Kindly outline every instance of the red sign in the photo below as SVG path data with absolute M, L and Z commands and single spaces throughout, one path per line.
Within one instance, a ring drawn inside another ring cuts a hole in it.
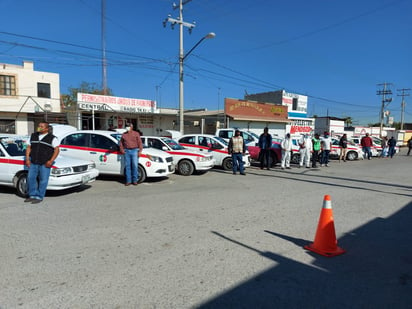
M 312 128 L 308 126 L 291 126 L 290 132 L 291 134 L 300 133 L 310 133 L 312 130 Z

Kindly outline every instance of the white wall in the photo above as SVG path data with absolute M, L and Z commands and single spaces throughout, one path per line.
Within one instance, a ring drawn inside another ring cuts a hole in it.
M 37 103 L 42 109 L 46 103 L 51 105 L 52 112 L 61 112 L 60 103 L 60 87 L 59 74 L 46 72 L 34 71 L 34 66 L 32 62 L 24 62 L 22 66 L 7 64 L 0 64 L 0 74 L 15 76 L 16 84 L 16 97 L 4 96 L 0 96 L 0 111 L 5 112 L 11 112 L 32 113 L 42 110 L 37 107 L 36 109 Z M 37 83 L 46 83 L 50 84 L 51 98 L 37 98 Z M 32 99 L 28 99 L 28 97 L 32 97 Z

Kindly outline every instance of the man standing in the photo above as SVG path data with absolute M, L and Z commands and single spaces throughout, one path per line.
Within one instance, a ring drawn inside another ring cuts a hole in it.
M 259 160 L 260 158 L 260 168 L 263 169 L 264 165 L 265 161 L 266 162 L 266 166 L 269 171 L 270 167 L 270 150 L 272 143 L 272 136 L 268 133 L 268 129 L 266 126 L 263 133 L 260 136 L 258 145 L 260 149 Z
M 408 149 L 407 156 L 409 156 L 412 149 L 412 136 L 407 142 Z
M 126 181 L 125 186 L 134 185 L 138 185 L 138 160 L 139 156 L 142 152 L 143 148 L 141 139 L 139 133 L 133 130 L 133 124 L 126 124 L 126 132 L 122 134 L 120 142 L 120 151 L 123 155 L 124 153 Z
M 310 161 L 312 146 L 312 141 L 309 135 L 308 134 L 304 134 L 299 141 L 300 151 L 300 160 L 299 167 L 303 167 L 304 162 L 306 167 L 306 168 L 310 168 Z
M 364 154 L 364 156 L 365 160 L 367 156 L 368 160 L 371 160 L 372 153 L 371 152 L 371 148 L 373 145 L 373 141 L 371 137 L 370 138 L 369 133 L 365 133 L 367 134 L 361 139 L 361 144 Z
M 242 136 L 241 135 L 239 130 L 235 130 L 235 135 L 230 139 L 228 149 L 228 153 L 231 154 L 232 158 L 232 170 L 234 175 L 236 175 L 237 171 L 238 170 L 239 170 L 241 175 L 246 175 L 244 171 L 243 155 L 245 154 L 246 150 L 246 146 Z
M 321 144 L 318 133 L 317 132 L 314 136 L 314 137 L 312 140 L 313 147 L 312 162 L 312 168 L 316 168 L 317 167 L 317 163 L 319 159 L 319 153 L 321 148 Z
M 388 157 L 389 155 L 392 159 L 393 157 L 396 152 L 395 147 L 396 147 L 396 143 L 397 143 L 396 139 L 392 136 L 388 141 L 388 148 L 389 146 L 388 155 Z
M 329 132 L 325 131 L 324 134 L 325 135 L 321 138 L 322 152 L 321 158 L 321 162 L 320 167 L 324 166 L 328 167 L 329 161 L 329 153 L 330 155 L 332 141 L 329 135 Z
M 53 134 L 49 133 L 49 124 L 46 122 L 40 122 L 36 132 L 32 134 L 29 141 L 26 149 L 25 164 L 28 168 L 28 198 L 25 199 L 25 202 L 30 202 L 34 204 L 40 203 L 44 198 L 46 191 L 52 166 L 59 153 L 59 141 Z
M 343 158 L 344 163 L 345 161 L 346 163 L 347 144 L 348 144 L 347 135 L 348 134 L 343 134 L 339 141 L 340 151 L 339 161 L 340 163 Z
M 292 146 L 292 142 L 290 138 L 290 134 L 288 132 L 285 137 L 282 141 L 281 143 L 282 155 L 281 166 L 282 170 L 286 168 L 285 167 L 288 169 L 290 169 L 290 162 Z

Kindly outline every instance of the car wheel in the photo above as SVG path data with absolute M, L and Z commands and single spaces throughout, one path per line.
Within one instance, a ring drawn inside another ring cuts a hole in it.
M 27 177 L 27 173 L 23 173 L 19 175 L 16 183 L 17 195 L 21 197 L 26 197 L 28 193 Z
M 346 160 L 352 161 L 357 159 L 358 158 L 358 154 L 356 152 L 352 151 L 350 151 L 349 153 L 348 151 L 346 158 L 348 159 Z
M 300 154 L 296 153 L 294 154 L 292 154 L 291 161 L 291 163 L 295 164 L 299 164 L 300 160 Z
M 146 179 L 146 173 L 144 168 L 140 165 L 138 165 L 138 183 L 141 183 L 145 181 Z
M 223 164 L 222 165 L 224 170 L 232 170 L 233 162 L 232 163 L 232 158 L 229 157 L 223 160 Z
M 192 163 L 188 160 L 183 160 L 179 162 L 178 167 L 178 171 L 180 175 L 187 176 L 192 175 L 194 171 L 194 167 Z

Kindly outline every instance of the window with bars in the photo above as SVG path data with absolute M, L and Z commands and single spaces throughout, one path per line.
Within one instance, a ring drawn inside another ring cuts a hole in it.
M 0 75 L 0 95 L 7 96 L 16 96 L 16 89 L 15 76 L 4 75 Z

